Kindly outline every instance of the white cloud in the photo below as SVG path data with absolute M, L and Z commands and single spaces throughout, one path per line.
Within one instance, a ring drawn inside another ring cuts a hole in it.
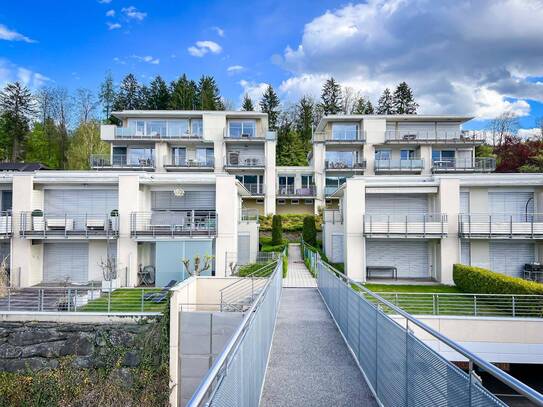
M 48 77 L 38 72 L 33 71 L 27 68 L 18 66 L 5 59 L 0 59 L 0 87 L 4 87 L 7 82 L 19 81 L 32 89 L 38 89 L 50 80 Z
M 106 13 L 106 16 L 109 17 L 114 17 L 115 15 L 115 10 L 111 9 L 112 10 L 108 10 Z
M 206 54 L 210 52 L 214 54 L 218 54 L 222 51 L 222 47 L 214 41 L 197 41 L 194 46 L 192 46 L 187 49 L 190 55 L 197 57 L 202 57 L 206 55 Z
M 519 136 L 524 139 L 527 139 L 535 137 L 542 137 L 543 133 L 541 128 L 533 128 L 531 129 L 519 129 L 518 132 L 518 136 Z
M 98 3 L 103 4 L 107 4 L 111 3 L 112 0 L 98 0 Z
M 4 25 L 0 24 L 0 40 L 15 41 L 20 41 L 30 43 L 35 43 L 36 41 L 24 35 L 10 29 Z
M 346 6 L 323 14 L 305 25 L 300 43 L 294 47 L 286 47 L 282 58 L 274 57 L 274 62 L 291 72 L 292 76 L 279 86 L 288 97 L 308 93 L 318 96 L 323 79 L 332 75 L 344 85 L 352 87 L 376 102 L 384 87 L 394 87 L 401 81 L 407 81 L 413 89 L 422 113 L 444 113 L 473 114 L 485 118 L 492 117 L 508 109 L 522 116 L 531 113 L 527 100 L 543 101 L 543 84 L 530 81 L 529 77 L 543 76 L 540 57 L 543 53 L 543 8 L 540 0 L 481 0 L 474 2 L 411 0 L 369 0 L 365 3 Z
M 227 73 L 231 75 L 232 75 L 243 72 L 245 69 L 246 68 L 241 65 L 232 65 L 227 68 Z
M 160 63 L 160 60 L 149 55 L 145 56 L 132 55 L 131 57 L 139 61 L 144 62 L 151 64 L 155 64 L 155 65 Z
M 261 99 L 268 86 L 268 83 L 259 82 L 261 83 L 254 82 L 250 82 L 246 80 L 240 80 L 239 85 L 244 89 L 240 96 L 240 102 L 246 93 L 249 96 L 253 102 L 255 109 L 258 110 L 260 109 L 259 102 Z
M 119 29 L 123 26 L 121 24 L 117 23 L 106 22 L 107 25 L 109 30 L 114 30 Z
M 127 63 L 122 59 L 118 57 L 114 57 L 113 60 L 115 62 L 119 64 L 122 64 L 123 65 Z
M 216 32 L 218 36 L 223 37 L 224 37 L 225 34 L 224 29 L 220 28 L 222 27 L 215 26 L 210 28 Z
M 129 6 L 129 7 L 122 8 L 121 11 L 126 17 L 126 18 L 141 21 L 148 15 L 146 14 L 148 13 L 137 10 L 137 8 L 133 6 Z

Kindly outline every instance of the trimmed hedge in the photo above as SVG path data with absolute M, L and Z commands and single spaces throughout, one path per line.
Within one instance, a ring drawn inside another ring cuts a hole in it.
M 453 279 L 455 284 L 461 291 L 471 293 L 500 294 L 522 294 L 543 295 L 543 284 L 533 282 L 518 278 L 508 276 L 493 272 L 489 270 L 477 267 L 459 264 L 455 264 L 453 268 Z
M 287 239 L 283 239 L 282 243 L 278 245 L 273 245 L 272 242 L 272 238 L 268 237 L 260 237 L 259 242 L 260 240 L 261 247 L 260 251 L 265 252 L 281 252 L 287 247 L 289 242 Z
M 272 238 L 271 242 L 273 246 L 277 246 L 280 245 L 283 240 L 283 236 L 282 221 L 281 215 L 273 215 L 272 222 Z
M 284 232 L 301 232 L 303 229 L 303 224 L 304 218 L 308 215 L 304 214 L 281 214 L 282 220 L 282 228 Z M 268 232 L 272 230 L 272 215 L 262 216 L 262 214 L 259 219 L 260 230 Z M 318 215 L 315 216 L 316 230 L 321 232 L 322 226 L 322 216 Z
M 303 240 L 307 243 L 312 246 L 317 246 L 317 234 L 315 221 L 315 217 L 311 215 L 304 217 L 303 224 L 303 229 L 302 234 Z

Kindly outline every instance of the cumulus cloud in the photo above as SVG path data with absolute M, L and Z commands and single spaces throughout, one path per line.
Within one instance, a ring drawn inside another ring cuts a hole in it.
M 196 41 L 195 45 L 191 46 L 187 49 L 190 55 L 197 57 L 202 57 L 210 52 L 214 54 L 218 54 L 222 51 L 222 47 L 217 43 L 213 41 Z
M 122 25 L 118 23 L 106 22 L 107 25 L 109 30 L 114 30 L 119 29 L 123 26 Z
M 232 65 L 227 68 L 227 73 L 231 75 L 237 74 L 242 72 L 246 69 L 241 65 Z
M 215 31 L 218 36 L 223 37 L 224 37 L 225 32 L 224 31 L 221 27 L 215 26 L 210 28 L 214 31 Z
M 111 9 L 112 10 L 108 10 L 106 13 L 106 16 L 109 17 L 114 17 L 115 15 L 115 10 Z
M 244 89 L 240 96 L 241 101 L 246 93 L 252 100 L 256 110 L 259 110 L 259 102 L 261 99 L 269 84 L 262 82 L 252 82 L 245 80 L 240 80 L 239 85 Z
M 160 63 L 160 60 L 149 55 L 145 56 L 132 55 L 131 57 L 141 62 L 145 62 L 151 64 L 155 64 L 155 65 Z
M 274 61 L 292 73 L 292 77 L 282 83 L 279 88 L 288 95 L 297 96 L 308 92 L 314 95 L 325 77 L 332 75 L 344 85 L 351 86 L 376 101 L 385 87 L 394 87 L 401 81 L 407 81 L 414 90 L 422 113 L 445 113 L 474 114 L 482 118 L 493 117 L 509 109 L 520 115 L 529 114 L 530 110 L 527 99 L 543 101 L 543 84 L 531 81 L 530 77 L 542 76 L 541 59 L 543 52 L 543 6 L 540 0 L 482 0 L 474 2 L 411 0 L 368 0 L 367 3 L 346 6 L 323 14 L 306 24 L 299 44 L 285 49 L 281 58 L 275 57 Z
M 128 19 L 134 20 L 141 21 L 147 16 L 146 12 L 139 11 L 136 7 L 132 6 L 122 8 L 121 11 L 125 16 Z
M 13 41 L 20 41 L 30 43 L 35 43 L 36 41 L 26 36 L 15 31 L 10 29 L 4 25 L 0 24 L 0 40 Z
M 50 80 L 48 77 L 38 72 L 33 71 L 27 68 L 18 66 L 5 59 L 0 59 L 0 87 L 3 87 L 7 82 L 19 81 L 32 89 L 38 89 Z
M 518 136 L 519 136 L 524 139 L 537 138 L 541 138 L 543 135 L 543 129 L 541 128 L 532 128 L 530 129 L 519 129 L 518 132 Z
M 98 3 L 103 4 L 107 4 L 111 3 L 112 0 L 98 0 Z

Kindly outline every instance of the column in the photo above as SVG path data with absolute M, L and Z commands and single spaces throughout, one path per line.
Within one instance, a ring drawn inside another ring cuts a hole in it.
M 363 150 L 363 159 L 366 163 L 366 168 L 364 172 L 364 175 L 371 175 L 369 176 L 375 175 L 374 166 L 375 168 L 375 148 L 373 144 L 365 144 Z
M 138 282 L 138 247 L 137 243 L 131 236 L 131 213 L 138 211 L 139 191 L 139 175 L 119 175 L 119 227 L 118 250 L 117 256 L 119 277 L 123 285 L 130 287 L 137 286 Z
M 313 156 L 312 163 L 313 161 L 314 180 L 316 187 L 315 211 L 317 214 L 319 207 L 325 207 L 325 143 L 313 143 Z
M 447 237 L 441 239 L 440 246 L 440 262 L 439 269 L 437 274 L 439 282 L 445 284 L 454 284 L 453 279 L 453 264 L 459 263 L 460 241 L 458 237 L 458 215 L 460 211 L 460 183 L 459 179 L 440 179 L 439 192 L 439 204 L 440 212 L 447 215 L 448 231 Z
M 216 175 L 216 200 L 217 222 L 217 234 L 215 242 L 215 275 L 221 277 L 225 276 L 228 261 L 237 261 L 237 243 L 239 212 L 239 204 L 238 191 L 235 182 L 235 176 L 221 175 Z
M 265 142 L 264 150 L 265 156 L 265 166 L 264 183 L 265 203 L 264 212 L 266 215 L 275 214 L 276 208 L 276 181 L 277 177 L 276 170 L 276 139 L 267 138 Z
M 421 145 L 420 148 L 420 155 L 424 166 L 422 171 L 422 175 L 431 175 L 432 173 L 432 147 L 429 145 Z
M 170 164 L 169 159 L 170 159 L 169 148 L 168 144 L 164 141 L 160 141 L 155 143 L 155 170 L 158 172 L 164 172 L 165 170 L 164 165 Z
M 344 265 L 347 276 L 354 280 L 361 282 L 366 282 L 366 261 L 365 238 L 363 232 L 363 218 L 365 211 L 365 180 L 356 178 L 349 178 L 346 182 L 343 199 L 343 216 L 344 238 Z

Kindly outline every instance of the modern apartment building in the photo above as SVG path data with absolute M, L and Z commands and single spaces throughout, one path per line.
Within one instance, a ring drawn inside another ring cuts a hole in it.
M 116 283 L 120 286 L 136 286 L 145 283 L 162 287 L 172 280 L 180 281 L 188 276 L 183 260 L 190 260 L 189 270 L 193 271 L 195 258 L 199 257 L 203 266 L 207 257 L 210 265 L 203 273 L 210 275 L 224 275 L 229 273 L 229 262 L 254 262 L 258 251 L 258 227 L 255 218 L 246 218 L 241 208 L 241 197 L 249 198 L 250 194 L 233 175 L 208 173 L 158 173 L 122 171 L 39 171 L 28 173 L 0 173 L 2 193 L 2 216 L 0 220 L 2 257 L 8 259 L 12 286 L 25 287 L 36 285 L 82 284 L 104 281 L 108 263 L 113 264 L 117 273 Z

